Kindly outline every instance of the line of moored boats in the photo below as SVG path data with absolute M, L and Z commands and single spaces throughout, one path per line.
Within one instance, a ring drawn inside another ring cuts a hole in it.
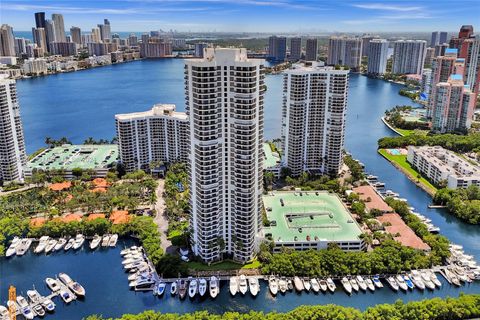
M 57 239 L 46 236 L 42 236 L 39 240 L 37 245 L 34 249 L 34 253 L 38 254 L 43 253 L 49 254 L 50 253 L 62 250 L 67 251 L 71 249 L 73 250 L 77 250 L 81 248 L 86 240 L 85 236 L 81 234 L 77 234 L 75 237 L 68 238 L 64 237 Z M 34 239 L 14 237 L 6 252 L 6 257 L 10 257 L 14 255 L 23 256 L 30 248 Z M 106 234 L 102 236 L 96 234 L 91 240 L 89 244 L 90 249 L 94 250 L 100 246 L 105 247 L 115 247 L 118 240 L 118 234 Z

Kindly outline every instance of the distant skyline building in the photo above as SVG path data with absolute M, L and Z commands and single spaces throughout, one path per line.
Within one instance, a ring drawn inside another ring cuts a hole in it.
M 362 41 L 362 56 L 368 56 L 369 48 L 369 42 L 374 39 L 378 39 L 379 37 L 380 36 L 365 35 L 361 37 Z
M 461 51 L 463 56 L 465 60 L 465 65 L 464 78 L 465 84 L 469 87 L 471 91 L 478 95 L 480 87 L 480 35 L 477 34 L 473 37 L 464 40 Z
M 449 48 L 449 45 L 445 43 L 441 44 L 437 44 L 435 47 L 434 56 L 442 56 L 444 55 L 447 48 Z
M 369 41 L 368 52 L 367 54 L 368 58 L 367 73 L 373 75 L 381 75 L 385 73 L 387 65 L 388 55 L 389 42 L 384 39 L 373 39 Z
M 425 60 L 424 63 L 424 67 L 430 67 L 432 64 L 433 60 L 436 55 L 435 54 L 435 48 L 429 47 L 426 50 Z
M 20 109 L 17 97 L 16 84 L 15 80 L 9 79 L 7 74 L 0 74 L 0 95 L 3 99 L 0 99 L 0 111 L 2 115 L 0 118 L 0 147 L 0 181 L 5 182 L 23 180 L 23 168 L 26 164 L 26 155 L 25 146 L 22 123 L 20 115 Z
M 360 68 L 362 55 L 362 38 L 351 38 L 343 36 L 341 37 L 330 37 L 329 42 L 327 62 L 328 65 L 338 65 L 347 66 L 352 69 L 357 70 Z
M 261 229 L 263 180 L 264 79 L 264 59 L 248 59 L 246 49 L 207 48 L 203 59 L 185 59 L 186 110 L 190 123 L 190 165 L 189 163 L 191 217 L 190 226 L 192 231 L 191 242 L 193 253 L 205 262 L 211 262 L 227 258 L 244 263 L 253 259 L 260 240 L 258 236 Z
M 281 62 L 285 61 L 286 57 L 287 49 L 287 42 L 286 37 L 282 37 L 273 36 L 269 37 L 269 43 L 268 58 L 275 61 Z
M 72 42 L 73 42 L 79 45 L 82 44 L 81 35 L 82 37 L 81 30 L 79 27 L 72 26 L 70 29 L 70 33 Z
M 45 29 L 43 28 L 32 28 L 33 39 L 37 46 L 42 49 L 46 52 L 48 51 L 46 39 Z
M 318 42 L 316 38 L 310 38 L 306 40 L 306 47 L 305 60 L 308 61 L 315 61 L 317 60 L 318 48 Z
M 135 33 L 131 33 L 128 38 L 128 44 L 131 46 L 137 46 L 138 44 L 138 38 L 136 34 Z
M 104 43 L 90 42 L 91 43 L 87 43 L 87 47 L 89 55 L 92 56 L 101 56 L 109 54 L 108 47 L 108 45 Z
M 474 31 L 474 29 L 472 25 L 462 25 L 459 32 L 458 37 L 453 37 L 450 39 L 449 46 L 451 48 L 455 48 L 460 50 L 463 42 L 464 40 L 469 38 L 473 35 Z
M 26 50 L 27 43 L 25 38 L 15 38 L 15 46 L 14 44 L 15 51 L 15 55 L 19 57 L 20 57 L 28 52 Z
M 203 58 L 204 53 L 204 49 L 205 49 L 209 46 L 205 43 L 195 43 L 194 52 L 194 56 L 198 58 Z
M 447 32 L 439 31 L 434 31 L 436 32 L 432 32 L 430 46 L 433 47 L 439 44 L 447 43 L 447 38 L 448 34 Z
M 50 45 L 51 52 L 53 55 L 72 56 L 77 54 L 77 44 L 74 42 L 51 42 Z
M 13 33 L 13 28 L 7 24 L 2 24 L 0 28 L 0 55 L 3 56 L 16 56 L 15 51 L 15 39 Z
M 140 46 L 140 56 L 143 58 L 160 58 L 173 55 L 172 54 L 172 46 L 171 42 L 150 42 L 146 43 L 141 43 Z
M 111 29 L 110 23 L 108 19 L 104 19 L 104 23 L 102 24 L 98 24 L 98 29 L 99 27 L 100 31 L 101 40 L 104 41 L 112 38 Z
M 38 12 L 34 14 L 35 18 L 36 28 L 45 28 L 45 12 Z
M 45 35 L 48 51 L 50 51 L 50 44 L 53 42 L 57 41 L 56 38 L 55 33 L 56 35 L 55 27 L 55 23 L 51 20 L 46 20 L 45 23 Z
M 292 61 L 297 61 L 301 59 L 302 55 L 302 39 L 299 37 L 294 37 L 290 39 L 290 54 L 289 59 Z
M 392 66 L 392 73 L 397 74 L 416 74 L 421 75 L 422 73 L 426 51 L 426 41 L 422 40 L 398 40 L 394 42 L 394 48 Z
M 53 41 L 62 42 L 66 42 L 65 26 L 64 21 L 63 15 L 54 13 L 53 15 L 52 13 L 52 19 L 54 23 L 55 36 L 55 40 Z
M 98 27 L 94 27 L 91 32 L 92 42 L 99 43 L 101 42 L 101 38 L 100 29 Z
M 124 114 L 118 114 L 115 116 L 116 124 L 116 130 L 121 161 L 128 173 L 139 169 L 148 171 L 152 162 L 158 162 L 171 163 L 179 161 L 186 162 L 188 158 L 190 146 L 189 140 L 190 136 L 188 128 L 189 124 L 188 118 L 185 112 L 177 112 L 175 106 L 171 104 L 155 104 L 152 109 L 144 112 L 140 112 Z
M 332 67 L 319 67 L 315 62 L 311 67 L 299 66 L 284 72 L 284 99 L 282 116 L 283 165 L 289 168 L 293 176 L 298 176 L 305 172 L 321 174 L 337 175 L 342 167 L 348 90 L 348 70 L 336 70 Z

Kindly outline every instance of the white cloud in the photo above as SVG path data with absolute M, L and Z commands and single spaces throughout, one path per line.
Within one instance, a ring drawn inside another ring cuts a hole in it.
M 392 5 L 380 3 L 372 3 L 370 4 L 354 4 L 353 6 L 358 8 L 374 10 L 396 11 L 402 12 L 417 11 L 421 10 L 424 8 L 420 6 L 408 6 Z

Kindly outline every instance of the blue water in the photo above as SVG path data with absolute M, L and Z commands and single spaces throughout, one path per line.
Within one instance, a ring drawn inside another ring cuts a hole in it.
M 214 301 L 209 299 L 192 301 L 166 297 L 158 299 L 147 293 L 136 293 L 129 291 L 126 276 L 121 267 L 120 246 L 116 249 L 103 250 L 92 253 L 86 249 L 76 253 L 55 253 L 49 256 L 39 256 L 29 253 L 23 257 L 0 261 L 0 304 L 6 304 L 8 284 L 15 284 L 19 293 L 25 292 L 34 285 L 43 293 L 48 293 L 43 283 L 44 278 L 60 272 L 67 272 L 86 287 L 87 299 L 65 306 L 56 298 L 57 311 L 46 319 L 80 319 L 84 316 L 95 313 L 107 316 L 116 316 L 126 313 L 136 313 L 150 308 L 167 312 L 186 312 L 198 310 L 208 310 L 212 312 L 260 310 L 267 311 L 287 311 L 303 304 L 324 304 L 331 303 L 363 309 L 378 303 L 391 303 L 399 299 L 406 301 L 435 297 L 456 296 L 461 292 L 480 293 L 480 284 L 454 288 L 445 283 L 441 290 L 421 292 L 417 290 L 409 293 L 395 293 L 386 288 L 373 293 L 360 293 L 350 297 L 340 290 L 333 294 L 289 294 L 272 298 L 263 283 L 260 295 L 256 298 L 238 296 L 230 297 L 227 285 L 223 284 L 220 296 Z M 66 136 L 78 143 L 89 136 L 96 138 L 111 138 L 114 134 L 114 113 L 148 110 L 152 104 L 160 102 L 177 104 L 179 110 L 183 110 L 183 65 L 181 60 L 150 60 L 117 65 L 79 72 L 19 81 L 18 88 L 27 146 L 29 152 L 41 147 L 45 136 L 59 137 Z M 465 224 L 442 210 L 430 210 L 426 207 L 431 201 L 430 197 L 401 174 L 376 152 L 376 144 L 379 137 L 395 135 L 379 120 L 385 110 L 397 105 L 409 104 L 410 100 L 397 94 L 400 86 L 352 74 L 350 84 L 346 147 L 353 155 L 366 165 L 368 171 L 376 175 L 387 184 L 387 188 L 398 192 L 420 212 L 428 216 L 451 241 L 463 245 L 466 252 L 480 260 L 480 228 Z M 265 112 L 265 134 L 268 139 L 279 137 L 280 131 L 282 76 L 268 76 Z

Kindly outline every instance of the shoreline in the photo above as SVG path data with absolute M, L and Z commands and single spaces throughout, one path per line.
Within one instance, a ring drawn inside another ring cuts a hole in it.
M 391 130 L 397 134 L 401 136 L 405 136 L 403 134 L 398 131 L 391 125 L 386 121 L 385 116 L 382 116 L 381 119 L 384 124 Z

